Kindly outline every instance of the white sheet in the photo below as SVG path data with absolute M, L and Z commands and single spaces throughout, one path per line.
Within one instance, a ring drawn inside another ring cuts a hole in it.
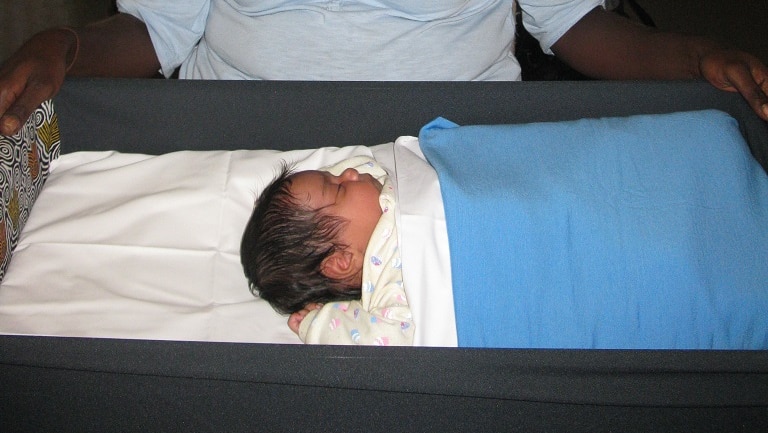
M 297 161 L 298 170 L 319 167 L 356 155 L 372 155 L 370 148 L 364 146 L 287 152 L 255 151 L 180 152 L 157 156 L 96 152 L 63 154 L 36 203 L 0 290 L 0 332 L 10 334 L 275 343 L 300 343 L 287 327 L 284 320 L 268 304 L 251 296 L 239 260 L 239 242 L 253 202 L 261 188 L 271 180 L 282 160 Z
M 394 148 L 396 164 L 398 195 L 400 211 L 398 223 L 401 237 L 401 250 L 403 265 L 403 279 L 416 326 L 415 346 L 457 347 L 456 328 L 451 280 L 449 245 L 442 200 L 437 173 L 426 161 L 415 137 L 401 137 L 396 140 Z
M 447 257 L 447 238 L 436 174 L 422 159 L 415 138 L 404 137 L 395 151 L 392 143 L 371 147 L 326 148 L 293 152 L 249 151 L 176 152 L 157 156 L 103 152 L 81 152 L 61 156 L 33 210 L 0 290 L 0 333 L 9 334 L 228 342 L 301 343 L 286 325 L 286 320 L 265 302 L 251 296 L 239 260 L 240 238 L 255 198 L 276 173 L 282 161 L 297 162 L 297 170 L 322 167 L 356 155 L 374 156 L 406 188 L 401 191 L 403 235 L 401 241 L 414 246 L 403 250 L 408 260 L 404 279 L 417 324 L 417 345 L 456 346 Z M 433 251 L 444 251 L 445 257 L 436 256 Z

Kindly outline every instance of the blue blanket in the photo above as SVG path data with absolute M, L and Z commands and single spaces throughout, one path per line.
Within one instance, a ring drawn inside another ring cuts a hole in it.
M 768 180 L 764 171 L 752 157 L 734 119 L 722 112 L 707 111 L 519 125 L 458 126 L 440 117 L 423 128 L 418 139 L 424 153 L 439 175 L 448 229 L 459 345 L 469 347 L 557 348 L 768 349 Z

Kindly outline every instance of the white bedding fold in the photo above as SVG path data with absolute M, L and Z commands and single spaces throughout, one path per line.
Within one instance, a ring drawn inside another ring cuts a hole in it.
M 442 199 L 436 172 L 425 160 L 415 137 L 401 137 L 396 140 L 394 148 L 400 210 L 399 226 L 402 240 L 403 280 L 416 325 L 415 346 L 455 347 L 457 343 L 448 240 Z

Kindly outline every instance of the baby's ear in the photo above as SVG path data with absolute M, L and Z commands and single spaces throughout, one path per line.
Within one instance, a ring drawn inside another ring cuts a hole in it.
M 329 256 L 324 259 L 321 265 L 321 273 L 327 277 L 336 280 L 345 280 L 357 273 L 357 270 L 354 265 L 354 256 L 351 251 L 338 249 Z

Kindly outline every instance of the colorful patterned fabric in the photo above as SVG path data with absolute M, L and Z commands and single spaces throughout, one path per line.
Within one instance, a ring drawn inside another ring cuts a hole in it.
M 33 113 L 19 132 L 13 136 L 0 136 L 0 184 L 2 200 L 0 202 L 0 281 L 2 281 L 11 259 L 12 253 L 18 242 L 22 230 L 28 218 L 33 205 L 48 175 L 51 161 L 57 158 L 60 152 L 60 140 L 58 122 L 52 101 L 46 101 Z

